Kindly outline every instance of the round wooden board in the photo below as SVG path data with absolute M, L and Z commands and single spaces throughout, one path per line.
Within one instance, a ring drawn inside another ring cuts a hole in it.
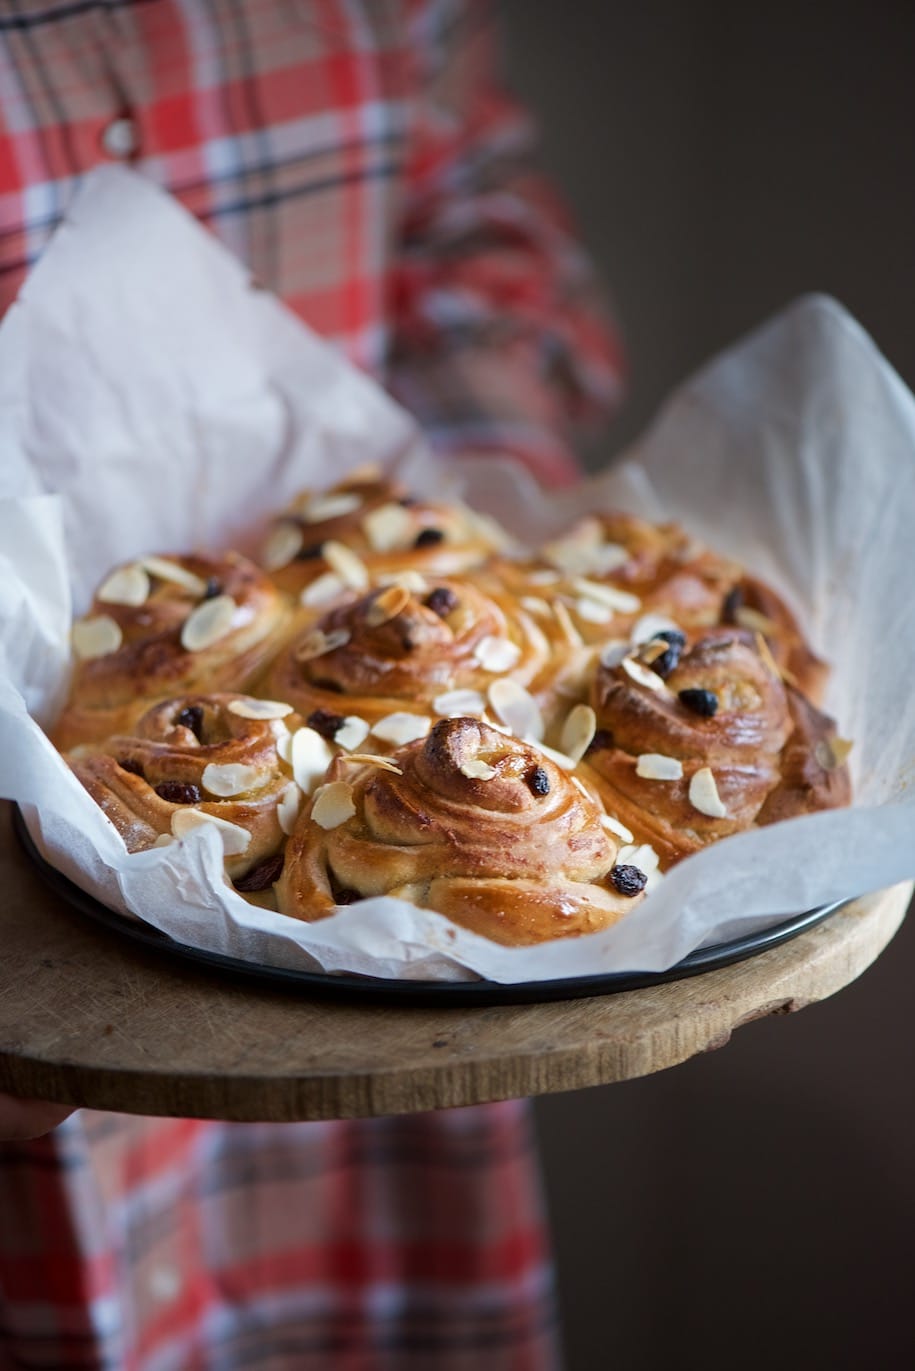
M 800 937 L 739 964 L 668 984 L 588 999 L 523 1006 L 464 1008 L 371 1007 L 306 998 L 301 992 L 238 981 L 149 950 L 96 925 L 63 903 L 48 889 L 15 840 L 6 804 L 0 822 L 0 867 L 6 899 L 0 914 L 0 1090 L 99 1109 L 183 1117 L 283 1121 L 395 1114 L 582 1088 L 649 1074 L 726 1043 L 735 1028 L 765 1015 L 793 1011 L 831 995 L 856 978 L 883 950 L 902 922 L 912 890 L 909 884 L 856 901 Z

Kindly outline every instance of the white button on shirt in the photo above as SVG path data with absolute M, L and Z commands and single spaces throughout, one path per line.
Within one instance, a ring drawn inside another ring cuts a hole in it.
M 127 116 L 120 116 L 109 123 L 101 132 L 101 143 L 104 150 L 110 157 L 121 160 L 129 158 L 139 147 L 139 131 L 135 120 Z

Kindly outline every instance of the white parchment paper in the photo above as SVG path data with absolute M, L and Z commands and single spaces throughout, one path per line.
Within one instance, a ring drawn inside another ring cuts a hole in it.
M 505 463 L 472 462 L 464 469 L 465 496 L 529 541 L 553 532 L 580 512 L 614 504 L 651 518 L 673 518 L 777 585 L 797 607 L 814 647 L 834 665 L 827 705 L 855 746 L 851 761 L 857 801 L 851 810 L 818 814 L 725 840 L 677 866 L 647 901 L 607 932 L 530 949 L 504 949 L 400 901 L 375 898 L 311 926 L 247 905 L 224 881 L 217 834 L 202 828 L 172 847 L 131 855 L 34 722 L 52 720 L 66 686 L 70 613 L 85 610 L 92 588 L 113 564 L 149 552 L 250 545 L 255 525 L 302 486 L 328 484 L 367 459 L 396 465 L 418 489 L 441 489 L 442 471 L 426 453 L 410 417 L 250 280 L 242 267 L 167 196 L 130 172 L 107 168 L 92 175 L 0 330 L 0 794 L 20 802 L 42 852 L 74 881 L 112 907 L 198 947 L 275 965 L 413 978 L 485 976 L 507 982 L 617 970 L 667 968 L 698 946 L 756 928 L 807 908 L 915 877 L 915 601 L 912 589 L 915 512 L 915 401 L 861 329 L 836 303 L 807 297 L 713 362 L 673 396 L 644 440 L 610 471 L 557 501 Z

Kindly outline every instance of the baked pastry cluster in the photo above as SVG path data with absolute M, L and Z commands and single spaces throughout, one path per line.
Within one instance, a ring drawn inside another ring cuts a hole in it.
M 409 900 L 500 944 L 531 944 L 606 928 L 625 915 L 676 861 L 731 833 L 849 802 L 848 747 L 818 704 L 827 668 L 810 650 L 793 615 L 774 591 L 670 524 L 655 525 L 615 511 L 590 516 L 538 550 L 517 548 L 495 524 L 458 503 L 419 500 L 376 470 L 365 470 L 322 492 L 306 492 L 272 521 L 257 564 L 239 555 L 148 555 L 110 572 L 72 634 L 76 664 L 70 694 L 53 739 L 131 851 L 171 844 L 200 824 L 215 827 L 224 848 L 226 879 L 247 898 L 309 922 L 357 900 L 386 895 Z

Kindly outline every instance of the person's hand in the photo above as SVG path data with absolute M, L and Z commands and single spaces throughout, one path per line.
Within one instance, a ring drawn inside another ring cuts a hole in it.
M 73 1107 L 49 1102 L 18 1098 L 0 1092 L 0 1141 L 19 1141 L 37 1137 L 49 1132 L 73 1112 Z

